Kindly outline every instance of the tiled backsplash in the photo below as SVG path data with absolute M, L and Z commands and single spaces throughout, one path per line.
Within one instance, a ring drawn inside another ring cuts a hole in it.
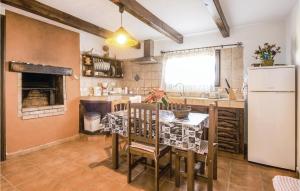
M 161 60 L 158 56 L 157 58 L 158 62 L 157 64 L 144 64 L 144 65 L 133 63 L 128 62 L 124 63 L 124 77 L 122 81 L 122 83 L 123 87 L 127 87 L 132 91 L 135 93 L 139 94 L 143 94 L 145 89 L 145 91 L 146 91 L 152 88 L 159 88 L 161 84 L 162 69 L 162 65 L 160 61 Z M 138 81 L 134 78 L 138 75 L 139 79 Z
M 162 68 L 161 57 L 156 57 L 159 63 L 155 64 L 140 64 L 128 62 L 123 63 L 123 67 L 124 75 L 123 79 L 107 79 L 97 78 L 81 77 L 81 95 L 88 95 L 90 88 L 98 85 L 102 82 L 114 83 L 116 87 L 128 87 L 129 90 L 136 94 L 143 94 L 148 92 L 152 88 L 157 88 L 161 86 Z M 220 78 L 221 82 L 221 88 L 226 88 L 225 80 L 226 77 L 232 87 L 237 89 L 241 89 L 243 84 L 243 47 L 237 47 L 235 48 L 227 48 L 221 50 L 221 74 Z M 138 74 L 139 80 L 134 79 Z
M 122 79 L 104 78 L 99 78 L 87 77 L 81 76 L 80 79 L 80 88 L 81 96 L 87 96 L 91 94 L 92 94 L 93 90 L 91 89 L 96 86 L 100 86 L 102 81 L 110 84 L 115 84 L 116 87 L 122 87 Z
M 243 85 L 244 77 L 244 73 L 243 75 L 244 70 L 243 59 L 243 48 L 241 47 L 237 47 L 233 48 L 226 48 L 221 50 L 221 74 L 220 78 L 221 82 L 221 87 L 226 87 L 225 78 L 227 79 L 230 84 L 232 88 L 237 88 L 241 89 Z

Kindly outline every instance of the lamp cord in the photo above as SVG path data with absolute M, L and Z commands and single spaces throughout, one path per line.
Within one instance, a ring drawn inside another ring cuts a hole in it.
M 121 13 L 121 27 L 123 27 L 123 21 L 122 17 L 123 13 Z
M 121 27 L 123 27 L 123 20 L 122 16 L 124 11 L 124 7 L 121 3 L 119 6 L 119 11 L 121 14 Z

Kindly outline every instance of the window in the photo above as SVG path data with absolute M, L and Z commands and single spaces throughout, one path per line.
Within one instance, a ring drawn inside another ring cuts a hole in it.
M 178 91 L 178 84 L 183 84 L 186 92 L 194 92 L 209 91 L 213 86 L 218 85 L 219 77 L 219 65 L 215 63 L 220 63 L 218 58 L 219 52 L 217 52 L 213 49 L 205 49 L 203 50 L 198 50 L 193 52 L 185 53 L 180 53 L 165 55 L 164 59 L 163 78 L 163 83 L 164 88 L 168 91 Z

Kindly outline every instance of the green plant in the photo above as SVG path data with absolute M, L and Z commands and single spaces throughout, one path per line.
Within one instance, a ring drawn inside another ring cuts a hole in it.
M 265 60 L 273 60 L 276 54 L 281 53 L 280 47 L 275 44 L 273 44 L 265 43 L 263 47 L 259 46 L 259 49 L 254 51 L 255 57 L 256 59 Z

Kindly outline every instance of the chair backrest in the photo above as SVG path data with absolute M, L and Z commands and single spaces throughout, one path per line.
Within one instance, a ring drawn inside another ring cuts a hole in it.
M 147 145 L 154 146 L 155 146 L 156 150 L 156 152 L 159 152 L 159 104 L 134 103 L 129 102 L 128 107 L 128 140 L 130 145 L 132 141 L 133 141 Z M 152 117 L 155 116 L 155 118 Z
M 217 102 L 213 102 L 215 103 L 209 105 L 209 121 L 208 144 L 208 158 L 211 159 L 213 154 L 214 144 L 217 143 L 217 135 L 218 111 L 218 107 Z
M 127 110 L 128 105 L 128 101 L 126 100 L 114 100 L 113 102 L 112 100 L 111 107 L 111 111 L 113 112 Z
M 187 103 L 187 99 L 185 98 L 178 98 L 177 100 L 177 98 L 174 100 L 171 99 L 171 101 L 170 99 L 168 105 L 166 106 L 161 103 L 160 104 L 160 109 L 166 110 L 170 110 L 179 109 L 186 107 Z
M 142 97 L 138 95 L 139 96 L 135 96 L 129 97 L 129 101 L 132 103 L 142 103 Z

